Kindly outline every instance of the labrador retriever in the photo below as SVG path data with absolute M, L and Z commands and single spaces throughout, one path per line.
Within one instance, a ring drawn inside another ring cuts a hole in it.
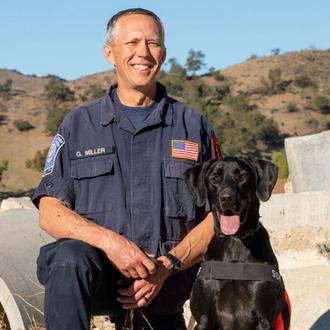
M 217 329 L 226 330 L 289 329 L 290 321 L 290 306 L 283 282 L 278 269 L 278 263 L 271 246 L 268 233 L 259 220 L 259 211 L 260 201 L 268 201 L 277 179 L 278 167 L 267 161 L 255 158 L 241 157 L 226 157 L 220 160 L 210 160 L 189 170 L 185 174 L 185 180 L 188 187 L 195 199 L 197 206 L 209 205 L 214 217 L 215 234 L 210 243 L 203 260 L 199 274 L 193 287 L 190 303 L 192 313 L 197 323 L 195 330 L 206 330 Z

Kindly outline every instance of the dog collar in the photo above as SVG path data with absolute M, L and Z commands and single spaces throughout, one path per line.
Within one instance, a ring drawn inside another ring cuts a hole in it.
M 275 283 L 279 285 L 284 289 L 284 286 L 282 278 L 278 271 L 277 267 L 268 264 L 256 263 L 228 262 L 225 262 L 210 260 L 212 261 L 208 261 L 202 262 L 198 277 L 204 277 L 212 279 L 221 280 L 238 280 L 261 281 L 270 281 Z

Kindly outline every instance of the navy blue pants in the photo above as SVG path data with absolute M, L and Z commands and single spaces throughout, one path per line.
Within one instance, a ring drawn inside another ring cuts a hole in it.
M 56 242 L 43 246 L 40 250 L 40 254 L 37 260 L 37 275 L 39 280 L 45 287 L 45 294 L 44 307 L 46 330 L 90 330 L 90 315 L 109 315 L 115 320 L 120 319 L 123 311 L 116 299 L 117 295 L 117 283 L 119 279 L 119 273 L 101 252 L 82 241 L 65 239 L 61 239 Z M 182 312 L 176 314 L 166 315 L 152 314 L 144 313 L 154 330 L 181 330 L 186 329 Z M 145 330 L 150 328 L 144 325 Z

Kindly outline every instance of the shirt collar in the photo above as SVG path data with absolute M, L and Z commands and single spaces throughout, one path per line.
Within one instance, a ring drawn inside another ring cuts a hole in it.
M 120 121 L 120 114 L 119 110 L 115 107 L 114 103 L 110 96 L 113 89 L 118 87 L 117 83 L 111 86 L 108 90 L 106 94 L 102 99 L 101 104 L 101 114 L 100 123 L 103 127 L 109 124 L 113 121 Z M 161 84 L 157 82 L 157 89 L 160 89 L 162 96 L 157 109 L 154 114 L 159 118 L 160 122 L 165 122 L 166 125 L 173 125 L 173 116 L 171 103 L 171 99 L 167 96 L 167 92 L 165 87 Z

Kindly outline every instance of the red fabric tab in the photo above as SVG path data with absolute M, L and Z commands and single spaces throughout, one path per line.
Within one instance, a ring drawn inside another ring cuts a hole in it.
M 290 327 L 286 328 L 285 328 L 282 315 L 281 312 L 276 319 L 274 323 L 275 330 L 290 330 Z M 291 316 L 291 305 L 289 297 L 286 291 L 284 291 L 284 297 L 286 301 L 288 313 L 289 313 L 289 316 Z
M 212 158 L 215 159 L 222 159 L 223 156 L 222 155 L 220 147 L 217 141 L 217 139 L 215 135 L 213 135 L 211 139 L 212 154 Z

